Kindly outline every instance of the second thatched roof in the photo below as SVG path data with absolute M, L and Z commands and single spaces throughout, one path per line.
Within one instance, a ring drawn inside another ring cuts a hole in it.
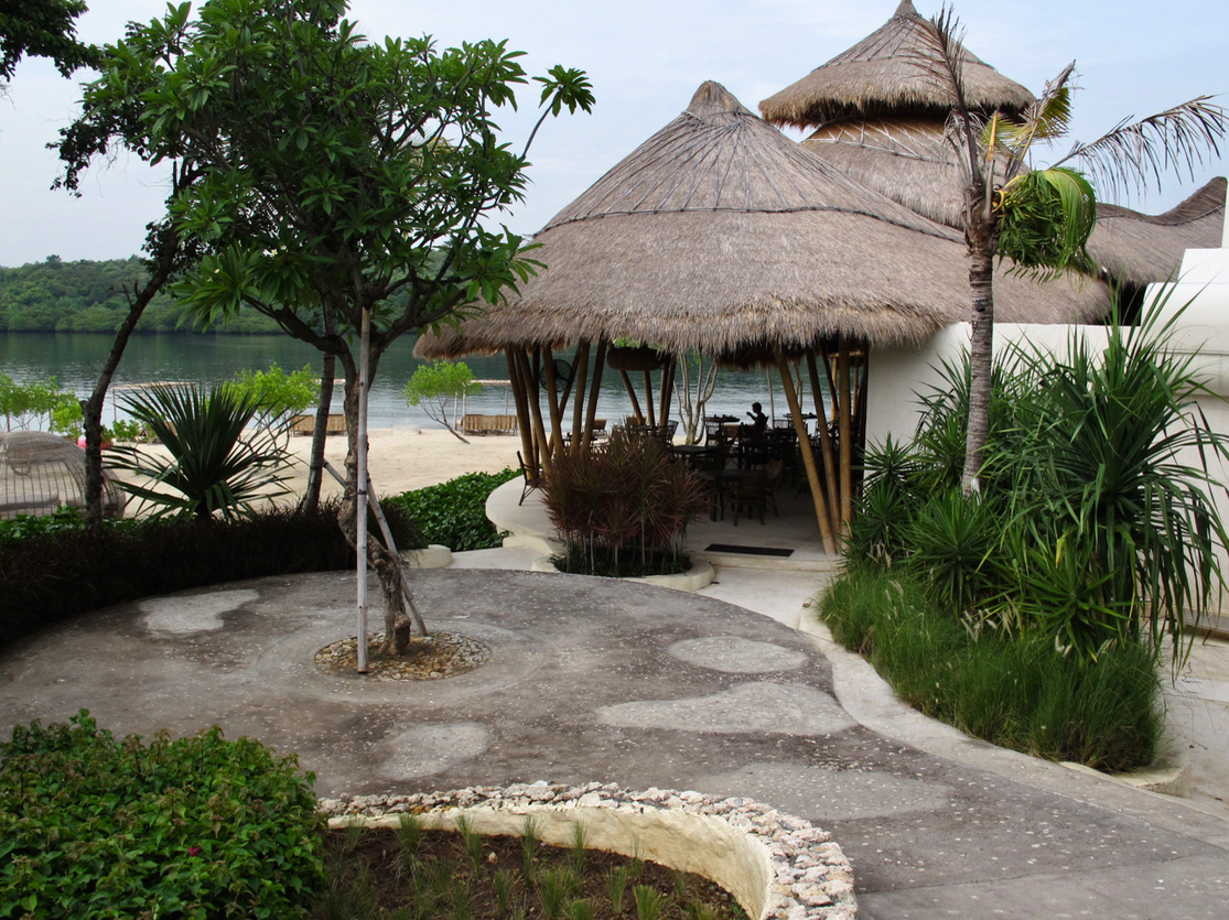
M 928 218 L 956 229 L 963 229 L 962 191 L 952 148 L 944 139 L 944 125 L 937 120 L 900 118 L 851 121 L 820 127 L 800 145 L 807 151 L 860 182 Z M 1090 255 L 1108 277 L 1136 286 L 1167 280 L 1180 263 L 1186 248 L 1214 248 L 1220 245 L 1225 217 L 1226 179 L 1217 177 L 1171 211 L 1155 216 L 1111 204 L 1098 204 L 1098 219 L 1088 245 Z
M 762 116 L 772 123 L 803 128 L 817 126 L 846 116 L 871 116 L 909 111 L 940 113 L 944 118 L 955 99 L 936 77 L 926 62 L 930 56 L 929 25 L 917 12 L 910 0 L 903 0 L 894 14 L 883 27 L 788 87 L 759 103 Z M 970 106 L 988 111 L 997 108 L 1008 113 L 1021 111 L 1035 100 L 1029 90 L 1006 77 L 962 47 L 962 75 Z
M 1097 222 L 1087 247 L 1095 262 L 1110 276 L 1137 286 L 1169 280 L 1179 269 L 1185 250 L 1217 248 L 1221 245 L 1226 214 L 1227 183 L 1225 177 L 1216 177 L 1182 203 L 1164 214 L 1152 216 L 1114 205 L 1098 204 Z
M 536 343 L 562 347 L 583 340 L 627 338 L 650 342 L 674 352 L 693 350 L 728 358 L 751 347 L 778 344 L 793 352 L 839 334 L 887 344 L 921 340 L 940 327 L 966 318 L 969 295 L 965 245 L 960 235 L 871 190 L 809 154 L 746 109 L 719 84 L 702 84 L 687 110 L 625 158 L 559 214 L 534 239 L 542 246 L 532 255 L 548 266 L 516 294 L 455 330 L 421 337 L 417 351 L 423 356 L 446 357 Z M 1106 290 L 1095 282 L 1038 284 L 1000 274 L 996 281 L 996 300 L 1002 321 L 1079 322 L 1105 314 Z

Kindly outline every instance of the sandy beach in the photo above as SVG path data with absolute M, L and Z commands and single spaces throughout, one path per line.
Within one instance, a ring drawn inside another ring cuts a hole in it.
M 371 482 L 379 495 L 386 496 L 446 481 L 468 472 L 498 472 L 509 466 L 515 470 L 518 466 L 516 454 L 521 442 L 519 437 L 503 435 L 467 436 L 469 443 L 463 443 L 444 429 L 419 429 L 406 426 L 390 429 L 370 429 L 368 463 Z M 297 494 L 302 494 L 306 484 L 311 438 L 306 435 L 291 438 L 290 447 L 297 461 L 288 485 Z M 342 474 L 347 440 L 340 434 L 329 438 L 326 448 L 326 458 Z M 322 496 L 340 495 L 341 487 L 326 473 Z
M 469 443 L 464 443 L 444 429 L 422 429 L 407 426 L 388 429 L 369 429 L 369 474 L 376 494 L 385 497 L 443 482 L 468 472 L 495 472 L 518 467 L 517 452 L 521 445 L 520 437 L 503 435 L 467 436 Z M 285 485 L 291 492 L 275 500 L 278 505 L 293 504 L 305 492 L 311 443 L 311 436 L 292 436 L 288 446 L 294 462 Z M 330 436 L 326 446 L 326 459 L 343 475 L 346 450 L 345 434 Z M 322 489 L 323 498 L 341 496 L 341 486 L 326 472 Z M 150 510 L 132 496 L 125 511 L 127 517 L 144 517 Z M 141 445 L 142 452 L 167 457 L 167 452 L 159 445 Z M 120 481 L 132 478 L 131 474 L 115 472 Z

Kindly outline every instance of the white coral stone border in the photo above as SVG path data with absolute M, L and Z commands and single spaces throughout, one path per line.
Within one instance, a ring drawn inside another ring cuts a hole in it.
M 319 801 L 331 827 L 344 827 L 358 821 L 367 826 L 396 826 L 402 813 L 415 814 L 428 828 L 455 829 L 457 819 L 463 815 L 471 828 L 483 834 L 522 834 L 526 818 L 533 820 L 536 834 L 545 842 L 568 847 L 573 841 L 575 823 L 581 823 L 588 846 L 654 861 L 672 868 L 703 875 L 730 891 L 750 917 L 766 920 L 851 920 L 857 915 L 852 871 L 846 856 L 828 833 L 800 818 L 784 815 L 767 805 L 742 798 L 719 798 L 692 791 L 676 792 L 654 788 L 641 792 L 626 791 L 614 784 L 592 783 L 577 787 L 539 783 L 497 787 L 475 787 L 447 792 L 406 795 L 349 796 Z

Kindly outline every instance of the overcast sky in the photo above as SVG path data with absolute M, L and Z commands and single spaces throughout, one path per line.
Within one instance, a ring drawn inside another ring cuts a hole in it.
M 623 0 L 614 4 L 585 0 L 352 0 L 351 15 L 368 37 L 433 35 L 443 47 L 481 38 L 508 38 L 511 47 L 528 52 L 523 65 L 535 75 L 558 63 L 588 71 L 598 101 L 592 115 L 565 116 L 544 126 L 534 146 L 527 200 L 504 220 L 515 232 L 532 233 L 631 150 L 684 109 L 697 86 L 708 78 L 722 83 L 749 108 L 808 73 L 888 21 L 899 0 Z M 1076 60 L 1080 76 L 1073 139 L 1091 141 L 1126 116 L 1142 117 L 1202 94 L 1229 94 L 1229 4 L 1222 0 L 961 0 L 955 5 L 972 52 L 1036 93 L 1069 61 Z M 160 215 L 165 192 L 159 176 L 135 159 L 95 167 L 83 181 L 81 199 L 48 189 L 58 172 L 58 161 L 45 147 L 74 116 L 82 78 L 65 81 L 48 62 L 33 60 L 22 63 L 0 105 L 0 266 L 15 266 L 56 254 L 66 260 L 120 258 L 140 251 L 146 223 Z M 96 44 L 116 40 L 129 20 L 148 21 L 166 9 L 162 0 L 89 0 L 91 10 L 79 20 L 79 36 Z M 1194 183 L 1167 179 L 1163 192 L 1125 203 L 1153 213 L 1167 209 L 1228 167 L 1222 158 L 1199 169 Z M 529 88 L 522 95 L 522 116 L 500 118 L 510 140 L 523 142 L 537 95 Z M 914 0 L 921 14 L 936 14 L 941 0 Z

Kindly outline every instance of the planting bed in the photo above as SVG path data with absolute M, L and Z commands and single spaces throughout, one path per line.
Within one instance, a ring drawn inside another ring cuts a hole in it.
M 572 787 L 539 783 L 502 788 L 478 787 L 442 793 L 360 796 L 321 800 L 320 807 L 337 829 L 359 820 L 366 826 L 397 827 L 402 814 L 413 814 L 428 828 L 455 829 L 460 818 L 475 833 L 519 835 L 530 817 L 538 837 L 548 844 L 570 846 L 579 823 L 589 847 L 653 861 L 715 881 L 734 896 L 748 916 L 762 920 L 848 920 L 856 915 L 852 872 L 846 857 L 830 835 L 802 819 L 781 814 L 769 806 L 740 798 L 722 799 L 693 792 L 673 792 L 655 789 L 635 793 L 597 783 Z

